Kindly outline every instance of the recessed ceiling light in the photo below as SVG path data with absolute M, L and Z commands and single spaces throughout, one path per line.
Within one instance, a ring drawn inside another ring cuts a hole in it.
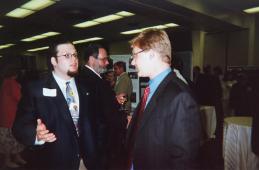
M 45 50 L 49 48 L 48 46 L 44 46 L 44 47 L 35 48 L 31 49 L 29 49 L 26 51 L 33 52 L 38 51 Z
M 164 24 L 165 26 L 170 27 L 176 27 L 180 25 L 173 23 L 167 23 L 169 24 Z
M 1 28 L 4 26 L 0 25 L 0 29 Z
M 100 24 L 100 23 L 92 21 L 88 21 L 74 25 L 74 27 L 84 28 L 89 27 Z
M 10 47 L 16 44 L 10 44 L 12 43 L 8 44 L 0 45 L 0 49 L 2 49 Z
M 19 18 L 23 18 L 28 16 L 36 12 L 56 3 L 56 1 L 54 0 L 32 0 L 24 4 L 18 8 L 15 9 L 6 14 L 6 16 L 11 17 Z
M 98 18 L 93 20 L 94 21 L 102 23 L 110 22 L 116 20 L 123 18 L 122 16 L 111 14 L 113 15 L 110 15 Z
M 46 37 L 57 35 L 61 33 L 58 32 L 47 32 L 40 35 L 44 36 L 48 36 Z
M 19 18 L 23 18 L 29 15 L 30 15 L 36 11 L 28 10 L 29 9 L 16 8 L 16 9 L 6 14 L 6 16 L 11 17 Z
M 125 17 L 129 17 L 130 16 L 135 15 L 135 14 L 125 11 L 121 11 L 119 12 L 118 12 L 114 14 L 109 15 L 94 19 L 90 21 L 87 21 L 73 25 L 75 27 L 84 28 L 93 26 L 104 23 L 109 22 L 116 20 L 121 19 Z
M 54 4 L 55 3 L 57 2 L 50 0 L 32 0 L 28 2 L 21 6 L 21 8 L 28 9 L 36 11 L 40 10 Z
M 38 35 L 23 39 L 20 41 L 28 42 L 37 40 L 46 38 L 52 36 L 54 36 L 60 34 L 59 32 L 45 32 L 47 33 L 43 33 Z
M 121 34 L 136 34 L 142 32 L 142 29 L 136 29 L 134 30 L 133 30 L 121 32 Z
M 118 15 L 126 17 L 135 15 L 136 14 L 125 11 L 120 11 L 122 12 L 117 12 L 116 15 Z
M 252 8 L 251 8 L 243 10 L 245 12 L 250 14 L 254 13 L 258 13 L 259 11 L 259 7 L 254 7 Z
M 165 29 L 171 27 L 175 27 L 179 26 L 178 24 L 170 23 L 161 25 L 146 27 L 138 29 L 132 30 L 121 32 L 121 34 L 134 34 L 139 33 L 147 29 L 155 28 L 158 29 Z
M 102 37 L 94 37 L 92 38 L 91 38 L 80 40 L 73 41 L 73 44 L 77 44 L 84 43 L 88 42 L 95 41 L 103 39 Z

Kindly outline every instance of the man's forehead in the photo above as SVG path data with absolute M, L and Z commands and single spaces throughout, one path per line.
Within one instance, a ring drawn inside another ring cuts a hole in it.
M 66 51 L 71 52 L 75 52 L 76 50 L 73 44 L 67 43 L 65 44 L 61 44 L 57 46 L 57 51 L 60 52 L 68 52 Z

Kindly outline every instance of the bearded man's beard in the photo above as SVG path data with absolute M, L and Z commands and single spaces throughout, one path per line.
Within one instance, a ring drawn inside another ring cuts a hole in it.
M 67 75 L 71 77 L 74 77 L 78 75 L 78 70 L 74 71 L 72 71 L 68 70 Z

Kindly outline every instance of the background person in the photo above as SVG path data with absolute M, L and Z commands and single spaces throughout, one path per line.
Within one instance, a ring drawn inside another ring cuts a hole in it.
M 128 113 L 128 115 L 131 111 L 131 96 L 133 88 L 131 79 L 126 71 L 126 63 L 121 61 L 117 61 L 119 62 L 114 63 L 113 67 L 115 75 L 117 78 L 114 88 L 114 90 L 116 94 L 118 100 L 120 100 L 121 96 L 121 95 L 126 97 L 126 101 L 125 105 L 126 113 Z
M 11 130 L 15 117 L 18 103 L 21 97 L 21 86 L 19 82 L 17 81 L 18 75 L 18 70 L 11 68 L 12 69 L 8 70 L 4 77 L 4 78 L 0 91 L 0 146 L 0 153 L 4 154 L 4 166 L 6 166 L 10 168 L 15 168 L 19 167 L 19 164 L 24 164 L 27 162 L 21 157 L 20 152 L 24 150 L 24 146 L 16 141 L 16 140 L 13 136 Z
M 105 48 L 98 44 L 89 44 L 86 48 L 83 56 L 85 61 L 84 66 L 80 69 L 79 80 L 84 86 L 89 88 L 91 96 L 92 96 L 91 105 L 95 111 L 95 115 L 92 115 L 91 119 L 93 120 L 95 128 L 95 133 L 98 139 L 98 149 L 99 159 L 98 163 L 99 169 L 107 168 L 108 169 L 120 169 L 121 163 L 123 143 L 125 140 L 125 123 L 123 115 L 119 111 L 119 104 L 116 99 L 115 94 L 113 90 L 108 82 L 102 78 L 100 74 L 105 70 L 109 63 L 108 56 L 107 52 Z

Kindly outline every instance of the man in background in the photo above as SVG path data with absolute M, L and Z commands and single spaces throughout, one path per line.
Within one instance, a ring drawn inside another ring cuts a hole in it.
M 140 169 L 144 170 L 155 169 L 195 169 L 197 165 L 197 159 L 201 136 L 201 128 L 199 110 L 198 106 L 191 94 L 188 86 L 181 80 L 177 76 L 170 68 L 171 58 L 171 45 L 168 36 L 165 31 L 154 29 L 149 29 L 141 33 L 131 41 L 132 53 L 132 64 L 136 67 L 139 77 L 150 77 L 149 84 L 145 90 L 141 102 L 134 113 L 128 131 L 126 144 L 127 148 L 127 169 Z
M 80 82 L 85 86 L 89 88 L 92 98 L 91 105 L 94 109 L 95 115 L 92 115 L 92 119 L 95 127 L 102 127 L 100 128 L 94 128 L 97 130 L 95 134 L 97 135 L 98 141 L 99 151 L 98 153 L 100 158 L 99 163 L 99 169 L 108 168 L 118 168 L 119 161 L 123 143 L 124 139 L 122 135 L 125 125 L 122 124 L 123 115 L 119 111 L 119 104 L 116 99 L 115 94 L 108 82 L 103 79 L 100 74 L 104 72 L 109 63 L 107 52 L 105 48 L 98 44 L 91 44 L 86 47 L 83 57 L 84 57 L 85 64 L 80 71 L 79 78 Z
M 118 98 L 122 96 L 126 97 L 125 110 L 128 115 L 131 111 L 131 97 L 132 91 L 133 89 L 131 80 L 127 72 L 126 71 L 126 63 L 121 61 L 117 61 L 113 66 L 115 75 L 117 78 L 114 89 L 117 98 Z

